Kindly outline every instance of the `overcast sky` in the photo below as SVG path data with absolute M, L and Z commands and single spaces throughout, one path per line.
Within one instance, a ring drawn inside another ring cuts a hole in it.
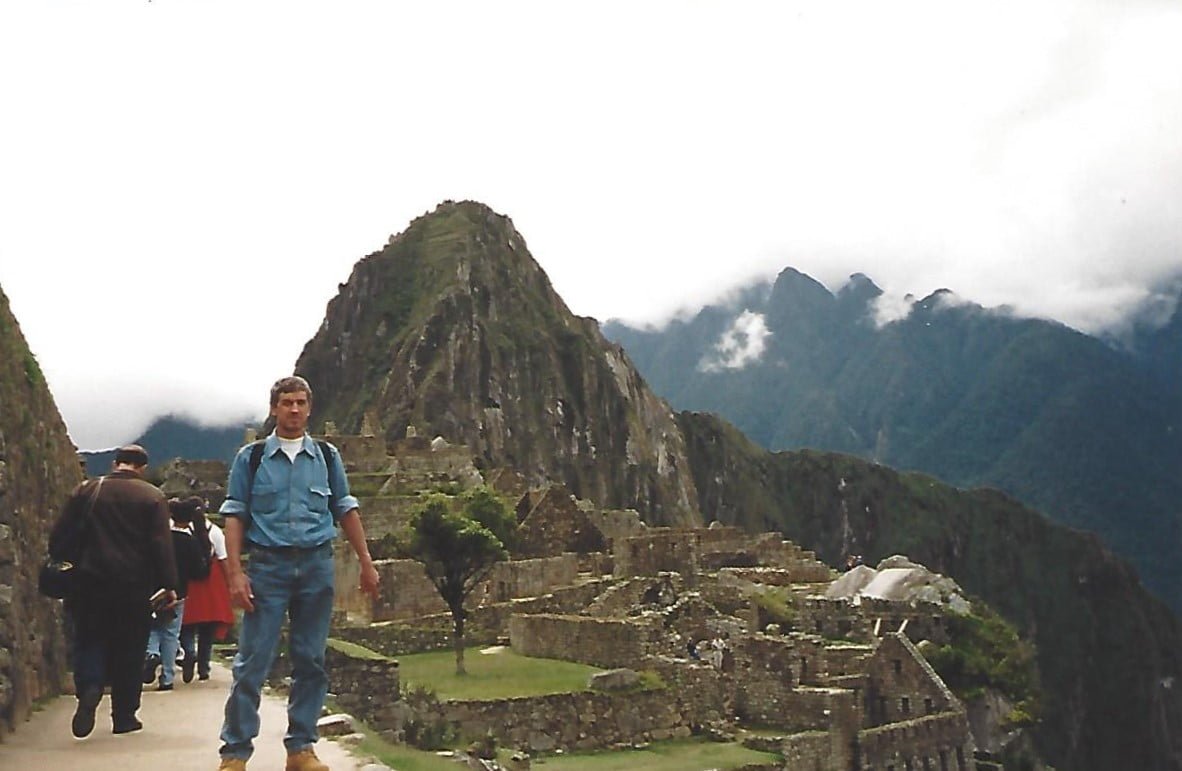
M 1161 289 L 1182 274 L 1182 8 L 1177 2 L 678 2 L 269 2 L 193 0 L 71 2 L 6 0 L 0 8 L 0 281 L 77 444 L 88 450 L 137 437 L 155 414 L 178 412 L 214 422 L 265 415 L 268 386 L 291 368 L 353 264 L 444 199 L 478 199 L 510 217 L 572 311 L 653 324 L 699 306 L 738 284 L 794 266 L 835 290 L 854 272 L 864 272 L 893 297 L 948 287 L 964 298 L 1099 331 L 1159 302 Z

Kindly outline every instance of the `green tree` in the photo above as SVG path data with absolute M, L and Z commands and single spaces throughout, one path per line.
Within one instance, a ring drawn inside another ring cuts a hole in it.
M 420 562 L 450 611 L 453 619 L 453 636 L 457 674 L 465 674 L 463 651 L 464 624 L 467 613 L 463 605 L 469 594 L 488 574 L 494 564 L 507 559 L 512 536 L 516 528 L 516 519 L 506 502 L 489 489 L 482 486 L 461 496 L 456 505 L 445 495 L 433 495 L 411 516 L 409 544 L 405 550 L 407 556 Z

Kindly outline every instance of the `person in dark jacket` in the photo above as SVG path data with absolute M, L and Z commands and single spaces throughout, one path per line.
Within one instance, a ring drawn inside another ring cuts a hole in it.
M 110 684 L 112 730 L 119 735 L 143 728 L 136 715 L 141 701 L 142 685 L 140 676 L 149 623 L 149 597 L 158 589 L 163 589 L 167 603 L 174 599 L 178 581 L 166 502 L 160 490 L 142 478 L 148 464 L 148 452 L 136 444 L 117 449 L 111 475 L 83 482 L 71 495 L 50 534 L 49 554 L 57 557 L 76 525 L 82 521 L 83 545 L 75 567 L 84 578 L 75 594 L 65 600 L 66 613 L 73 632 L 74 683 L 78 702 L 71 729 L 78 739 L 91 733 L 105 684 Z
M 172 607 L 154 612 L 145 653 L 143 683 L 149 685 L 156 677 L 156 670 L 160 669 L 157 691 L 170 691 L 174 688 L 175 662 L 180 641 L 180 632 L 189 582 L 207 576 L 209 568 L 206 548 L 198 542 L 191 529 L 194 518 L 200 515 L 203 503 L 200 498 L 193 496 L 185 499 L 169 499 L 168 505 L 172 521 L 171 533 L 178 576 L 176 603 Z

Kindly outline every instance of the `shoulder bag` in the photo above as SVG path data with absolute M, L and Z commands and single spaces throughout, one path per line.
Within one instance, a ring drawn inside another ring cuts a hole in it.
M 77 583 L 81 580 L 77 575 L 75 563 L 80 559 L 84 544 L 86 526 L 91 516 L 94 504 L 105 477 L 100 477 L 98 483 L 92 491 L 83 516 L 75 520 L 63 536 L 64 545 L 60 552 L 63 556 L 60 560 L 51 555 L 47 557 L 40 570 L 38 578 L 38 589 L 41 594 L 54 599 L 64 599 L 74 593 Z

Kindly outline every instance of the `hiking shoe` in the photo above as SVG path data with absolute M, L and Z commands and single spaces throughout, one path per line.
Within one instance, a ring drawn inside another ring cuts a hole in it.
M 288 753 L 285 767 L 285 771 L 330 771 L 329 767 L 320 761 L 315 754 L 311 747 L 294 753 Z
M 131 733 L 143 729 L 143 723 L 134 716 L 129 718 L 124 718 L 113 720 L 113 734 L 122 734 Z
M 208 681 L 211 676 L 209 672 L 203 672 L 198 674 L 198 679 L 201 681 Z
M 143 684 L 151 684 L 157 677 L 157 669 L 161 667 L 162 661 L 161 657 L 156 654 L 150 654 L 145 659 L 143 667 L 142 680 Z
M 92 732 L 95 722 L 95 712 L 102 697 L 102 688 L 90 688 L 79 695 L 76 710 L 71 723 L 72 734 L 77 738 L 84 738 Z
M 239 758 L 222 758 L 217 771 L 245 771 L 246 767 L 246 760 Z
M 196 662 L 187 657 L 181 664 L 182 670 L 182 681 L 187 684 L 193 680 Z

